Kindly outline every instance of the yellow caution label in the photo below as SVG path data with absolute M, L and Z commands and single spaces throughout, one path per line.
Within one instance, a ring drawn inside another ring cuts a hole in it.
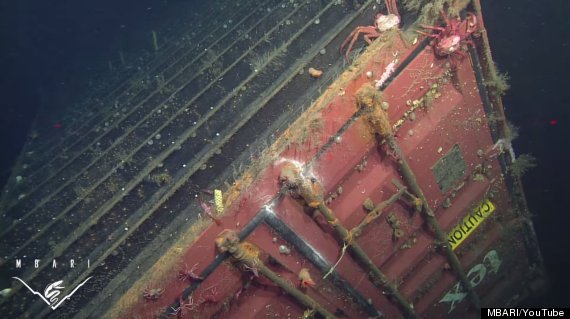
M 476 229 L 495 209 L 494 205 L 487 199 L 485 199 L 470 213 L 458 224 L 448 233 L 448 241 L 452 249 L 455 250 L 467 237 L 473 233 Z
M 222 191 L 217 189 L 215 189 L 214 192 L 214 201 L 215 207 L 217 214 L 222 214 L 224 210 L 223 201 Z

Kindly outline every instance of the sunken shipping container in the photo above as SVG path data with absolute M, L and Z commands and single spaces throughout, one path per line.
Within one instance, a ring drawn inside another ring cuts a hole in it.
M 478 317 L 480 307 L 516 305 L 548 285 L 518 173 L 521 167 L 510 147 L 512 136 L 499 98 L 505 85 L 492 60 L 479 1 L 369 1 L 220 1 L 205 2 L 191 24 L 165 25 L 151 55 L 137 61 L 138 67 L 119 68 L 62 116 L 65 126 L 55 132 L 38 122 L 2 195 L 1 274 L 10 280 L 11 292 L 0 304 L 4 318 L 297 318 L 304 317 L 395 318 Z M 393 29 L 378 31 L 388 17 L 402 18 Z M 368 46 L 361 35 L 376 39 Z

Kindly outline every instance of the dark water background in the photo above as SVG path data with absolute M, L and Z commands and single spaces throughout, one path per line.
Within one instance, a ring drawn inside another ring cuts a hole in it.
M 519 138 L 513 142 L 517 154 L 529 153 L 536 157 L 538 166 L 523 177 L 529 206 L 533 216 L 542 251 L 553 285 L 549 294 L 528 302 L 536 306 L 570 306 L 569 287 L 570 255 L 570 193 L 568 167 L 570 163 L 570 0 L 482 0 L 485 22 L 494 56 L 500 70 L 509 74 L 511 89 L 504 98 L 508 119 L 519 128 Z M 128 51 L 150 46 L 150 31 L 181 1 L 125 0 L 78 1 L 74 0 L 22 0 L 5 2 L 0 5 L 0 185 L 4 184 L 12 166 L 23 145 L 37 110 L 48 105 L 64 105 L 72 102 L 73 92 L 85 89 L 85 78 L 96 69 L 106 65 L 108 57 L 117 55 L 119 49 Z
M 501 70 L 509 73 L 511 89 L 503 99 L 506 108 L 507 118 L 519 128 L 519 138 L 514 141 L 513 146 L 518 154 L 529 153 L 536 157 L 538 166 L 526 174 L 523 178 L 528 205 L 532 214 L 544 259 L 553 285 L 550 293 L 535 301 L 539 306 L 570 306 L 569 280 L 570 264 L 570 207 L 568 203 L 570 193 L 568 168 L 570 164 L 570 20 L 570 1 L 560 0 L 535 1 L 525 0 L 490 0 L 482 2 L 485 17 L 485 23 L 491 43 L 494 58 Z

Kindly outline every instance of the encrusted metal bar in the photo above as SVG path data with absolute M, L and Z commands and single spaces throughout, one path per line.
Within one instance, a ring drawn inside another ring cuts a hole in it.
M 304 238 L 302 238 L 284 222 L 275 215 L 273 214 L 266 214 L 265 223 L 274 230 L 284 239 L 296 249 L 305 258 L 315 265 L 323 273 L 325 273 L 331 269 L 331 265 L 326 261 L 314 247 L 310 246 Z M 384 315 L 378 310 L 356 289 L 340 275 L 337 271 L 330 272 L 330 279 L 332 283 L 346 292 L 362 309 L 368 313 L 369 317 L 384 317 Z
M 383 212 L 386 208 L 394 203 L 401 198 L 404 193 L 406 192 L 406 188 L 400 188 L 397 193 L 393 195 L 387 200 L 380 203 L 373 208 L 356 227 L 354 227 L 351 231 L 354 237 L 359 236 L 365 227 L 382 215 Z
M 280 177 L 280 181 L 303 198 L 309 207 L 318 209 L 328 222 L 334 228 L 338 235 L 344 242 L 346 247 L 350 247 L 354 254 L 354 258 L 371 273 L 375 280 L 370 281 L 379 288 L 395 302 L 403 312 L 406 318 L 420 318 L 413 309 L 412 305 L 400 294 L 396 287 L 392 284 L 388 278 L 373 262 L 363 249 L 354 241 L 352 232 L 345 228 L 336 217 L 332 210 L 327 207 L 324 203 L 324 192 L 322 186 L 316 178 L 304 175 L 299 166 L 291 162 L 287 162 L 282 168 Z
M 368 117 L 369 122 L 373 125 L 374 129 L 387 144 L 387 145 L 394 154 L 403 177 L 403 178 L 413 194 L 421 201 L 422 205 L 421 211 L 424 217 L 435 234 L 439 247 L 443 248 L 447 256 L 448 261 L 458 277 L 461 284 L 466 291 L 472 304 L 478 309 L 480 308 L 480 300 L 475 292 L 462 267 L 457 256 L 453 251 L 447 241 L 446 235 L 439 225 L 433 211 L 427 202 L 427 200 L 411 168 L 405 158 L 395 138 L 390 124 L 387 115 L 382 107 L 383 99 L 381 93 L 377 91 L 370 85 L 364 85 L 357 94 L 357 101 L 360 106 L 369 108 Z
M 287 281 L 280 277 L 274 272 L 265 266 L 264 262 L 259 258 L 260 250 L 252 244 L 247 242 L 241 242 L 237 232 L 229 229 L 224 229 L 217 237 L 215 241 L 218 251 L 222 253 L 230 253 L 234 259 L 244 266 L 242 270 L 252 270 L 266 277 L 302 304 L 326 318 L 337 318 L 316 301 L 298 289 L 290 285 Z

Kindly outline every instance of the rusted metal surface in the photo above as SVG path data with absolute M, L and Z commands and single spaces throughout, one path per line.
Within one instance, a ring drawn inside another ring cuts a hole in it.
M 66 195 L 53 204 L 41 195 L 8 211 L 13 217 L 30 218 L 40 211 L 50 212 L 34 224 L 40 228 L 54 214 L 71 217 L 51 223 L 57 231 L 74 225 L 76 233 L 63 238 L 68 246 L 55 245 L 53 255 L 69 257 L 93 243 L 96 248 L 88 254 L 95 267 L 66 276 L 75 283 L 92 274 L 95 287 L 76 300 L 81 311 L 66 310 L 69 316 L 118 318 L 195 317 L 247 318 L 316 316 L 361 318 L 366 317 L 477 317 L 479 306 L 513 305 L 544 283 L 542 264 L 518 180 L 510 175 L 507 167 L 513 160 L 502 143 L 505 121 L 500 99 L 486 91 L 485 83 L 492 65 L 477 1 L 464 9 L 477 15 L 481 28 L 463 56 L 440 57 L 431 43 L 410 29 L 387 31 L 336 79 L 325 72 L 320 79 L 311 79 L 295 56 L 303 57 L 323 68 L 328 58 L 310 45 L 322 31 L 315 19 L 330 27 L 320 40 L 327 49 L 337 48 L 349 31 L 345 20 L 332 30 L 344 8 L 331 5 L 284 6 L 282 11 L 252 11 L 251 20 L 243 19 L 247 28 L 277 19 L 285 25 L 300 23 L 296 28 L 272 29 L 265 34 L 285 37 L 286 63 L 269 65 L 265 71 L 240 67 L 252 50 L 234 43 L 216 58 L 232 64 L 210 82 L 203 79 L 189 80 L 176 87 L 177 98 L 196 105 L 197 117 L 179 104 L 170 109 L 162 104 L 163 93 L 157 89 L 139 101 L 121 125 L 98 137 L 106 145 L 102 154 L 81 155 L 92 168 L 70 170 L 71 176 L 103 174 L 96 185 L 83 190 L 79 178 L 70 183 L 46 179 L 61 189 L 47 196 Z M 4 250 L 15 243 L 19 253 L 52 255 L 50 242 L 29 245 L 30 226 L 16 221 L 11 228 L 22 230 L 16 237 L 2 242 Z M 328 81 L 332 82 L 303 113 L 285 110 L 305 87 L 309 94 L 298 98 L 305 102 Z M 256 134 L 271 133 L 270 144 L 244 162 L 244 154 Z M 232 161 L 252 165 L 230 184 L 222 187 Z M 27 277 L 57 279 L 57 275 L 41 269 L 28 271 Z M 25 313 L 51 316 L 31 300 L 24 301 L 34 305 Z M 212 187 L 223 189 L 223 213 L 214 197 Z M 124 196 L 112 190 L 113 181 L 125 181 L 126 189 Z M 367 2 L 354 16 L 373 13 L 372 2 Z M 256 40 L 264 53 L 276 51 L 260 38 Z M 304 12 L 308 20 L 286 22 L 297 12 Z M 273 118 L 261 131 L 257 115 Z M 165 120 L 138 125 L 153 115 Z M 94 191 L 89 201 L 76 193 Z M 92 211 L 90 223 L 78 222 Z M 51 238 L 42 230 L 34 238 Z M 112 153 L 123 162 L 108 159 Z M 79 168 L 81 160 L 68 162 Z M 155 151 L 154 142 L 165 150 Z M 97 302 L 88 304 L 89 296 Z M 37 192 L 48 192 L 39 186 Z

